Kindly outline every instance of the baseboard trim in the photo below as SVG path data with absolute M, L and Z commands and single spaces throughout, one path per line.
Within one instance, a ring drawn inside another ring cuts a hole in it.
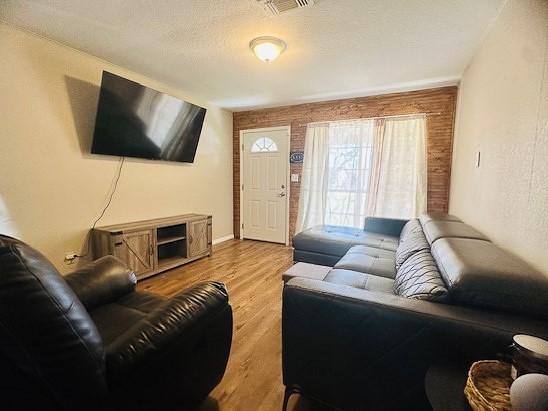
M 220 243 L 234 239 L 234 234 L 231 234 L 229 235 L 215 239 L 212 243 L 214 244 L 212 245 L 216 245 Z

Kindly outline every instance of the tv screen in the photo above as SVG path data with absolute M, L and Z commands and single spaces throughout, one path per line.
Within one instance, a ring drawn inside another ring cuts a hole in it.
M 108 72 L 103 71 L 94 135 L 91 152 L 95 154 L 122 156 L 193 163 L 205 116 L 206 109 L 157 91 Z

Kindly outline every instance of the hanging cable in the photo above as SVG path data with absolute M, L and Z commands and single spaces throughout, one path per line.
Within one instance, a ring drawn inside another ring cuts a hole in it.
M 102 219 L 111 204 L 112 200 L 117 189 L 118 184 L 121 174 L 125 159 L 125 157 L 121 157 L 117 171 L 113 180 L 113 184 L 111 185 L 110 194 L 108 194 L 108 201 L 100 212 L 98 216 L 93 223 L 91 228 L 87 236 L 86 244 L 86 253 L 81 255 L 75 255 L 75 257 L 80 258 L 84 258 L 91 254 L 91 235 L 98 222 Z

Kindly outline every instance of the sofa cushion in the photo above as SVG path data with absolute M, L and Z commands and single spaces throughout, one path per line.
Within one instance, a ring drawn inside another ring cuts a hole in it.
M 362 245 L 353 245 L 348 251 L 345 255 L 351 254 L 355 254 L 366 255 L 377 258 L 385 258 L 395 260 L 395 251 L 388 250 Z
M 326 225 L 319 225 L 306 230 L 296 235 L 293 239 L 293 245 L 295 249 L 299 250 L 336 256 L 342 256 L 354 245 L 360 244 L 387 250 L 396 251 L 398 244 L 398 237 L 388 236 L 372 232 L 366 232 L 362 229 L 358 228 Z
M 448 295 L 448 291 L 441 277 L 437 266 L 431 253 L 427 250 L 423 250 L 412 255 L 401 265 L 396 274 L 394 282 L 394 290 L 395 294 L 405 297 L 433 301 L 443 301 L 447 299 Z
M 426 250 L 430 250 L 430 246 L 424 235 L 420 221 L 416 220 L 411 220 L 406 225 L 402 231 L 402 235 L 400 238 L 400 242 L 396 251 L 395 262 L 396 270 L 412 255 L 419 251 Z
M 394 281 L 390 279 L 358 272 L 349 270 L 339 269 L 332 269 L 326 277 L 324 281 L 335 284 L 344 285 L 371 291 L 393 294 L 394 286 Z
M 432 251 L 453 300 L 465 304 L 485 307 L 502 310 L 525 313 L 548 318 L 548 276 L 536 270 L 518 258 L 487 241 L 457 238 L 447 238 L 436 241 L 432 246 Z
M 112 303 L 102 305 L 92 310 L 90 315 L 97 327 L 105 346 L 109 346 L 120 334 L 121 329 L 126 330 L 143 318 L 149 313 L 160 306 L 165 300 L 158 296 L 150 293 L 139 291 L 134 291 Z
M 453 221 L 438 221 L 432 220 L 423 224 L 423 230 L 426 238 L 430 244 L 441 238 L 453 237 L 458 238 L 467 238 L 474 239 L 487 240 L 489 239 L 475 229 L 465 223 Z
M 375 275 L 392 279 L 395 275 L 395 253 L 391 251 L 364 246 L 357 245 L 350 248 L 350 250 L 335 264 L 334 268 L 349 270 Z

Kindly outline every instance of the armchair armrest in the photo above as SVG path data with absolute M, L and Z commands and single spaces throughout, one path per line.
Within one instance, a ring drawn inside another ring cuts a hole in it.
M 410 220 L 400 219 L 385 218 L 375 217 L 366 217 L 364 224 L 364 231 L 371 232 L 388 235 L 392 236 L 399 237 L 404 225 Z
M 479 359 L 492 359 L 510 343 L 513 334 L 524 333 L 545 337 L 548 333 L 548 325 L 542 322 L 525 318 L 464 307 L 405 298 L 385 293 L 375 292 L 314 280 L 298 278 L 289 281 L 284 287 L 282 322 L 283 348 L 283 383 L 289 387 L 298 386 L 305 394 L 344 409 L 398 409 L 398 403 L 387 403 L 387 401 L 419 401 L 422 393 L 424 376 L 429 365 L 441 359 L 454 358 L 464 363 Z M 402 392 L 405 398 L 392 396 L 392 392 Z
M 183 291 L 168 300 L 119 336 L 107 347 L 107 368 L 111 381 L 118 381 L 125 375 L 132 374 L 134 368 L 141 368 L 153 363 L 155 358 L 162 356 L 179 346 L 183 346 L 188 341 L 208 327 L 216 327 L 211 323 L 218 320 L 222 329 L 218 331 L 212 330 L 206 331 L 216 335 L 215 341 L 208 343 L 218 352 L 210 356 L 222 355 L 225 350 L 227 360 L 232 334 L 232 316 L 231 309 L 228 303 L 228 294 L 224 284 L 216 282 L 203 282 Z
M 64 277 L 67 282 L 88 310 L 98 306 L 112 302 L 134 290 L 137 280 L 134 272 L 130 270 L 127 266 L 115 257 L 111 256 L 105 256 L 94 261 L 79 269 L 72 272 Z

